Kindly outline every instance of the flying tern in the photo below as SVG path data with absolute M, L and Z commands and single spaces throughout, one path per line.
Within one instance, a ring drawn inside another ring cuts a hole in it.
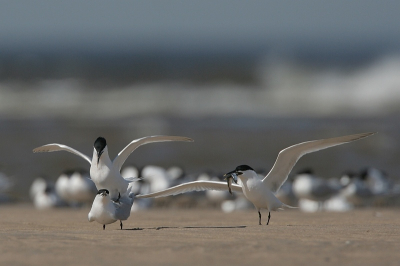
M 287 179 L 289 174 L 296 163 L 303 155 L 338 145 L 364 138 L 375 133 L 362 133 L 333 138 L 310 141 L 297 144 L 284 149 L 279 154 L 274 165 L 268 174 L 262 179 L 249 165 L 240 165 L 230 172 L 225 175 L 227 182 L 209 181 L 197 181 L 186 183 L 157 192 L 144 195 L 137 195 L 136 198 L 161 197 L 179 194 L 192 191 L 215 190 L 226 190 L 227 183 L 230 191 L 237 192 L 243 192 L 245 197 L 252 202 L 259 214 L 259 223 L 261 226 L 261 209 L 267 209 L 269 212 L 267 226 L 271 218 L 270 211 L 275 211 L 287 207 L 292 207 L 281 202 L 275 195 L 280 188 Z M 232 179 L 236 183 L 240 180 L 242 184 L 241 186 L 232 183 Z
M 109 191 L 111 199 L 116 200 L 119 194 L 124 194 L 127 190 L 129 183 L 140 179 L 137 177 L 122 177 L 120 173 L 123 164 L 131 153 L 137 148 L 142 145 L 156 142 L 177 141 L 192 142 L 193 140 L 187 137 L 175 136 L 148 136 L 150 137 L 145 137 L 134 140 L 130 143 L 117 155 L 112 162 L 109 156 L 106 139 L 102 137 L 97 138 L 94 144 L 92 160 L 86 155 L 66 145 L 54 143 L 55 144 L 48 144 L 34 149 L 33 153 L 42 152 L 67 151 L 79 156 L 87 161 L 91 165 L 90 170 L 90 177 L 95 184 L 97 189 L 106 189 Z
M 96 221 L 103 225 L 103 230 L 105 230 L 106 224 L 110 224 L 120 220 L 120 227 L 122 231 L 123 226 L 122 221 L 128 219 L 130 215 L 132 205 L 134 201 L 134 194 L 129 192 L 121 197 L 120 193 L 117 201 L 112 200 L 107 189 L 100 189 L 97 194 L 93 202 L 91 210 L 88 214 L 88 218 L 89 222 Z

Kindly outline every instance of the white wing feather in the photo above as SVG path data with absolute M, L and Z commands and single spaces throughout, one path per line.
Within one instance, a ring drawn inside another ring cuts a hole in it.
M 64 151 L 66 151 L 72 153 L 81 157 L 91 164 L 91 160 L 89 157 L 82 153 L 68 146 L 61 144 L 53 143 L 55 144 L 49 144 L 33 149 L 34 154 L 35 153 L 44 152 Z
M 210 181 L 193 181 L 195 182 L 190 182 L 178 185 L 174 187 L 169 188 L 165 190 L 144 195 L 137 195 L 136 198 L 147 198 L 154 197 L 154 198 L 180 194 L 188 192 L 196 191 L 215 190 L 224 191 L 228 191 L 228 187 L 226 182 Z M 232 191 L 237 192 L 242 192 L 242 187 L 235 184 L 231 184 Z
M 148 136 L 150 137 L 145 137 L 134 140 L 130 143 L 122 150 L 120 152 L 116 157 L 113 162 L 114 167 L 116 167 L 116 169 L 120 170 L 123 164 L 131 153 L 140 146 L 145 144 L 157 142 L 176 141 L 193 142 L 193 140 L 187 137 L 175 136 Z
M 134 182 L 142 180 L 142 178 L 138 177 L 123 177 L 126 181 L 130 182 Z
M 361 139 L 370 136 L 376 133 L 367 132 L 369 133 L 364 133 L 344 136 L 340 137 L 319 140 L 309 141 L 294 145 L 284 149 L 279 154 L 277 158 L 273 167 L 267 175 L 263 180 L 267 186 L 272 192 L 276 193 L 282 185 L 286 180 L 289 174 L 293 167 L 296 163 L 303 155 L 338 145 Z

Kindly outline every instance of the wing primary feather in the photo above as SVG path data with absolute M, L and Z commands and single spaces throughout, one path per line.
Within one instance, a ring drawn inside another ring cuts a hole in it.
M 72 153 L 79 156 L 84 159 L 91 164 L 91 162 L 90 158 L 86 155 L 68 146 L 62 144 L 52 143 L 54 144 L 49 144 L 38 147 L 34 149 L 33 150 L 34 153 L 45 152 L 65 151 Z
M 377 132 L 366 132 L 368 133 L 363 133 L 332 138 L 304 142 L 286 148 L 280 151 L 274 165 L 270 171 L 267 175 L 263 180 L 272 192 L 277 192 L 282 185 L 286 180 L 290 172 L 296 163 L 303 155 L 331 147 L 343 144 L 364 138 L 372 135 Z
M 124 149 L 120 151 L 113 161 L 113 165 L 118 169 L 120 170 L 123 164 L 131 153 L 135 150 L 140 146 L 146 144 L 157 142 L 178 141 L 189 142 L 193 142 L 193 139 L 186 137 L 177 136 L 173 136 L 155 135 L 157 136 L 153 136 L 145 137 L 134 140 L 127 145 Z
M 226 191 L 228 190 L 226 182 L 210 181 L 196 181 L 182 184 L 172 187 L 162 191 L 151 193 L 144 195 L 137 195 L 136 198 L 164 197 L 174 195 L 176 195 L 188 192 L 197 191 L 213 190 Z M 238 185 L 232 184 L 231 187 L 232 191 L 237 192 L 242 192 L 242 187 Z

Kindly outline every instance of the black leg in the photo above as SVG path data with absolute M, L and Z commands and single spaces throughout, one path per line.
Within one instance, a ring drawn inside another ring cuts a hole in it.
M 120 221 L 120 227 L 122 231 L 123 225 L 121 219 Z
M 103 230 L 105 230 L 105 223 L 103 226 Z
M 261 215 L 260 211 L 258 211 L 259 217 L 259 225 L 261 225 Z
M 270 212 L 269 212 L 267 224 L 265 225 L 268 225 L 270 220 L 271 214 L 270 216 Z

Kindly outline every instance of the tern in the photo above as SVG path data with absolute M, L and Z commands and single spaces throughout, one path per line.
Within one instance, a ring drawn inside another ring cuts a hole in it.
M 95 195 L 97 190 L 94 183 L 90 179 L 89 173 L 85 171 L 75 171 L 70 177 L 68 187 L 69 185 L 69 195 L 68 202 L 74 204 L 72 205 L 78 206 L 81 204 L 90 203 Z
M 60 198 L 67 203 L 72 206 L 77 207 L 82 205 L 93 201 L 93 198 L 96 194 L 97 190 L 94 183 L 90 178 L 88 173 L 86 171 L 76 170 L 67 170 L 62 173 L 58 178 L 55 184 L 55 189 Z
M 33 201 L 34 207 L 40 210 L 42 210 L 49 209 L 55 207 L 63 206 L 63 202 L 62 201 L 56 192 L 54 188 L 54 184 L 51 182 L 44 179 L 45 178 L 37 177 L 33 182 L 30 189 L 30 195 Z
M 268 225 L 271 217 L 270 212 L 285 208 L 286 207 L 291 208 L 291 206 L 282 203 L 275 195 L 280 188 L 287 179 L 289 174 L 296 163 L 303 155 L 338 145 L 364 138 L 374 134 L 375 133 L 363 133 L 333 138 L 310 141 L 297 144 L 284 149 L 280 151 L 275 163 L 269 173 L 262 179 L 249 165 L 239 165 L 232 171 L 224 175 L 228 183 L 215 181 L 197 181 L 186 183 L 157 192 L 144 195 L 137 195 L 136 198 L 161 197 L 179 194 L 192 191 L 215 190 L 226 190 L 227 183 L 229 191 L 239 192 L 243 192 L 245 197 L 254 205 L 258 212 L 259 216 L 259 225 L 261 225 L 261 209 L 267 209 L 269 213 L 267 225 Z M 232 183 L 232 179 L 236 184 L 239 178 L 243 186 Z
M 364 206 L 371 206 L 376 196 L 371 188 L 368 184 L 367 176 L 365 175 L 365 171 L 361 172 L 361 175 L 350 171 L 348 171 L 341 177 L 340 182 L 344 187 L 341 192 L 341 196 L 348 202 L 352 205 L 357 207 Z
M 320 178 L 314 175 L 311 170 L 308 170 L 297 173 L 294 179 L 293 186 L 293 191 L 297 198 L 301 199 L 305 199 L 321 203 L 329 199 L 335 195 L 338 194 L 342 187 L 339 182 L 332 182 L 328 180 Z
M 111 199 L 116 200 L 119 196 L 119 194 L 124 194 L 127 190 L 129 183 L 140 179 L 137 177 L 122 177 L 120 172 L 123 164 L 131 153 L 140 146 L 145 144 L 157 142 L 175 141 L 194 142 L 190 138 L 178 136 L 148 136 L 150 137 L 145 137 L 134 140 L 127 145 L 124 149 L 122 149 L 112 162 L 109 156 L 106 139 L 102 137 L 98 137 L 94 143 L 93 155 L 91 159 L 84 154 L 66 145 L 54 143 L 55 144 L 48 144 L 34 149 L 33 153 L 43 152 L 66 151 L 79 156 L 87 161 L 91 165 L 90 170 L 90 176 L 93 182 L 95 183 L 97 190 L 104 189 L 108 189 Z
M 93 202 L 91 210 L 88 214 L 88 218 L 89 222 L 96 221 L 103 225 L 103 230 L 105 230 L 106 224 L 110 224 L 120 220 L 120 225 L 121 231 L 123 227 L 122 220 L 126 220 L 130 217 L 131 209 L 134 199 L 134 194 L 129 192 L 125 195 L 121 197 L 119 193 L 118 201 L 113 201 L 109 195 L 109 191 L 106 189 L 100 189 L 97 194 Z

